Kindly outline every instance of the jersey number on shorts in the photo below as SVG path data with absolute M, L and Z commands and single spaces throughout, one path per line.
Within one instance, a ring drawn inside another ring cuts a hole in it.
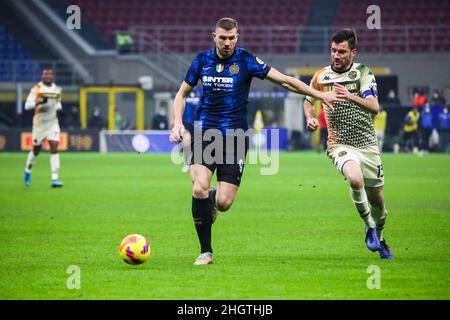
M 377 178 L 381 178 L 384 177 L 383 168 L 382 164 L 378 165 L 377 166 L 377 170 L 378 168 L 377 174 Z

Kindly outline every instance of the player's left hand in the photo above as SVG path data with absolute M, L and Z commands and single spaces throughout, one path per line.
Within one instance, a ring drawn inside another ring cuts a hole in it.
M 183 124 L 175 124 L 170 133 L 170 142 L 178 143 L 181 141 L 185 131 Z
M 38 113 L 46 113 L 48 111 L 49 107 L 44 105 L 38 104 L 37 104 L 35 108 L 35 112 Z
M 334 85 L 334 89 L 336 93 L 336 96 L 340 99 L 346 100 L 350 100 L 352 93 L 350 93 L 346 87 L 340 84 L 336 83 Z
M 308 130 L 313 132 L 314 131 L 318 128 L 320 124 L 319 125 L 319 121 L 315 118 L 311 118 L 307 120 L 307 128 Z
M 320 99 L 322 100 L 326 107 L 327 107 L 332 111 L 336 110 L 335 109 L 332 103 L 336 101 L 341 101 L 343 100 L 339 99 L 334 91 L 323 92 Z

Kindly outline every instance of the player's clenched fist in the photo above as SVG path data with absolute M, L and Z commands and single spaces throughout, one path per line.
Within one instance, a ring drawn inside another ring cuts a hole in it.
M 310 131 L 314 131 L 318 128 L 319 124 L 319 121 L 315 118 L 310 118 L 307 122 L 307 129 Z
M 170 133 L 170 141 L 176 143 L 180 142 L 181 140 L 185 130 L 184 126 L 180 123 L 181 124 L 175 124 Z

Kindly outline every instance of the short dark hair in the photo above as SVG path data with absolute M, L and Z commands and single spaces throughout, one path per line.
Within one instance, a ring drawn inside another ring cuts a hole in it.
M 224 17 L 224 18 L 219 19 L 216 24 L 215 28 L 221 28 L 227 31 L 229 31 L 235 28 L 237 31 L 238 29 L 238 24 L 237 20 L 228 17 Z
M 357 39 L 356 32 L 351 28 L 343 28 L 339 30 L 338 30 L 333 34 L 330 41 L 338 44 L 347 41 L 350 49 L 352 50 L 356 48 L 357 44 Z
M 49 66 L 44 66 L 42 69 L 42 73 L 44 73 L 44 71 L 52 71 L 53 73 L 53 68 Z

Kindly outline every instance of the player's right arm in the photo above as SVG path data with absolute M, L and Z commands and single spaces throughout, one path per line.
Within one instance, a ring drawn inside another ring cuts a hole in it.
M 317 99 L 311 96 L 307 96 L 304 101 L 304 103 L 303 107 L 306 120 L 307 124 L 307 129 L 310 131 L 315 131 L 319 126 L 319 122 L 317 118 L 315 116 L 315 108 L 314 104 Z M 310 87 L 316 90 L 319 90 L 319 88 L 317 80 L 318 76 L 321 72 L 324 69 L 321 69 L 314 74 L 311 80 Z
M 25 110 L 29 110 L 34 109 L 36 114 L 45 111 L 41 103 L 40 99 L 38 99 L 39 93 L 39 89 L 38 84 L 31 89 L 31 90 L 27 98 L 24 106 Z
M 306 95 L 318 100 L 322 100 L 322 102 L 332 110 L 335 110 L 331 102 L 337 101 L 341 101 L 341 99 L 338 99 L 334 91 L 324 92 L 318 90 L 313 86 L 309 86 L 303 82 L 291 76 L 286 75 L 273 68 L 272 67 L 267 75 L 267 79 L 281 86 L 290 91 L 297 93 Z
M 31 90 L 26 100 L 24 108 L 26 109 L 24 110 L 30 110 L 35 108 L 38 113 L 39 103 L 37 100 L 38 90 L 37 86 L 34 86 Z
M 184 133 L 185 129 L 183 125 L 182 120 L 185 108 L 186 99 L 189 94 L 197 84 L 200 77 L 201 63 L 201 54 L 198 54 L 194 59 L 186 74 L 185 79 L 181 85 L 179 90 L 176 95 L 174 102 L 172 119 L 174 124 L 170 134 L 170 141 L 177 143 L 181 140 Z
M 176 143 L 180 141 L 185 129 L 182 121 L 185 108 L 186 100 L 187 97 L 193 89 L 194 87 L 188 84 L 184 80 L 178 91 L 174 100 L 173 111 L 172 119 L 174 124 L 170 134 L 170 141 Z
M 307 124 L 307 129 L 310 131 L 314 131 L 319 127 L 319 123 L 318 119 L 314 117 L 314 113 L 315 109 L 313 104 L 305 98 L 303 107 L 304 109 L 304 113 L 306 118 Z

